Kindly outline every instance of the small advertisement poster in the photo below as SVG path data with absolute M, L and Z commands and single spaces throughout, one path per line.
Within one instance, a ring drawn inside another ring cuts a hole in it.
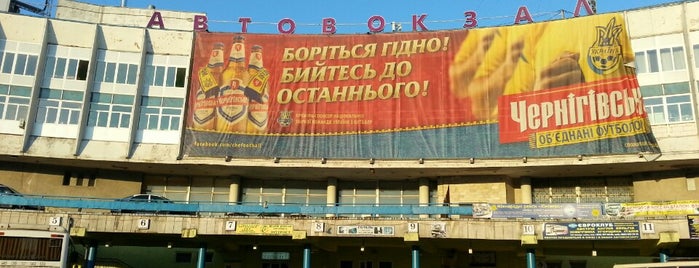
M 544 223 L 543 240 L 636 240 L 640 239 L 640 230 L 638 222 L 591 222 L 587 223 L 583 222 L 563 222 L 559 223 Z
M 347 235 L 368 236 L 393 236 L 395 232 L 393 226 L 379 226 L 357 225 L 351 226 L 337 226 L 337 235 Z
M 690 239 L 699 239 L 699 214 L 695 214 L 697 215 L 688 215 L 688 221 L 689 229 Z

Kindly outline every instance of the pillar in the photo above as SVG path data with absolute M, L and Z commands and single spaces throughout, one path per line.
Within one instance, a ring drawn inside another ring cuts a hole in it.
M 328 178 L 326 193 L 326 203 L 328 207 L 335 207 L 337 204 L 337 188 L 338 180 L 335 178 Z M 336 215 L 334 214 L 329 213 L 325 215 L 327 216 L 325 217 L 333 217 Z
M 303 268 L 311 268 L 311 247 L 309 244 L 305 244 L 307 245 L 304 245 L 303 256 Z
M 532 204 L 532 195 L 531 178 L 525 177 L 521 177 L 523 178 L 520 178 L 521 201 L 522 204 Z
M 420 250 L 418 246 L 412 246 L 412 268 L 419 268 L 420 266 L 420 257 L 419 259 Z
M 197 268 L 205 268 L 206 254 L 206 245 L 204 244 L 202 244 L 199 249 L 198 252 L 197 264 Z
M 530 248 L 526 249 L 526 267 L 529 268 L 536 268 L 535 251 L 535 249 L 533 248 Z
M 429 206 L 429 196 L 430 192 L 429 185 L 429 180 L 425 178 L 420 178 L 419 181 L 419 205 L 422 206 Z M 422 214 L 418 216 L 421 218 L 427 218 L 430 216 L 426 214 Z
M 231 183 L 229 189 L 229 202 L 233 204 L 238 204 L 240 201 L 240 178 L 238 177 L 232 177 L 231 179 Z
M 87 257 L 86 268 L 94 268 L 96 263 L 96 257 L 97 245 L 95 244 L 90 244 L 89 248 L 88 249 Z

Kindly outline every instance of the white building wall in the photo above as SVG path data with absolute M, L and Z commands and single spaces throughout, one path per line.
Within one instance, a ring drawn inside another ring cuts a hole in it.
M 82 21 L 106 25 L 115 25 L 145 28 L 151 19 L 154 11 L 160 12 L 162 17 L 162 22 L 165 28 L 171 30 L 177 30 L 192 31 L 194 26 L 194 15 L 205 16 L 205 13 L 199 13 L 181 12 L 151 9 L 127 8 L 108 6 L 100 6 L 68 0 L 59 0 L 56 12 L 56 18 L 66 20 Z

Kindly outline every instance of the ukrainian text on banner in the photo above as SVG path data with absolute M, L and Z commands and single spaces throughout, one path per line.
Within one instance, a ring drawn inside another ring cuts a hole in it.
M 604 214 L 610 217 L 629 218 L 636 217 L 659 216 L 681 216 L 699 213 L 699 200 L 683 200 L 679 201 L 653 201 L 645 202 L 623 203 L 608 203 L 604 204 Z
M 282 35 L 215 33 L 199 32 L 196 36 L 185 136 L 185 154 L 189 156 L 373 158 L 397 159 L 418 158 L 481 158 L 655 152 L 659 150 L 648 125 L 637 81 L 633 72 L 625 66 L 633 62 L 633 54 L 621 14 L 606 14 L 550 22 L 482 29 L 426 32 L 343 35 Z
M 603 217 L 602 212 L 602 203 L 582 203 L 538 204 L 497 204 L 477 203 L 473 205 L 473 218 L 517 218 L 540 219 L 596 219 Z
M 588 223 L 582 222 L 570 222 L 566 223 L 544 223 L 543 240 L 587 240 L 636 240 L 640 239 L 640 231 L 638 222 L 592 222 Z

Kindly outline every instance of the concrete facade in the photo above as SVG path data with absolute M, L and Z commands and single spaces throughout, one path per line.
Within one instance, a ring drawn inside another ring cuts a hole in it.
M 181 139 L 191 67 L 194 16 L 205 14 L 99 6 L 64 0 L 59 2 L 54 20 L 0 13 L 0 41 L 4 41 L 4 51 L 37 57 L 35 75 L 0 73 L 0 84 L 30 88 L 24 118 L 0 119 L 0 183 L 32 195 L 114 199 L 138 193 L 157 193 L 182 202 L 251 202 L 300 197 L 329 204 L 341 203 L 349 191 L 368 190 L 370 199 L 382 191 L 400 192 L 401 197 L 419 203 L 449 203 L 453 205 L 477 203 L 508 204 L 550 203 L 585 203 L 586 198 L 597 198 L 595 191 L 607 202 L 685 201 L 699 200 L 697 173 L 699 169 L 698 79 L 699 23 L 691 17 L 699 11 L 699 2 L 691 1 L 624 12 L 635 52 L 681 48 L 686 67 L 675 66 L 672 70 L 638 72 L 641 87 L 688 82 L 691 116 L 676 122 L 656 122 L 651 125 L 663 154 L 603 155 L 562 158 L 426 160 L 422 163 L 400 160 L 350 160 L 284 159 L 278 163 L 271 159 L 236 159 L 192 158 L 181 155 Z M 642 234 L 639 241 L 542 241 L 544 221 L 519 219 L 503 220 L 432 216 L 416 219 L 351 216 L 335 218 L 240 217 L 217 215 L 181 216 L 165 215 L 116 215 L 104 210 L 49 208 L 43 212 L 0 210 L 0 225 L 42 225 L 51 217 L 72 218 L 72 226 L 87 232 L 75 241 L 113 245 L 99 251 L 111 258 L 131 258 L 140 268 L 162 263 L 142 252 L 145 246 L 157 256 L 172 259 L 174 253 L 163 248 L 171 242 L 179 252 L 191 252 L 204 242 L 215 255 L 213 267 L 261 267 L 263 261 L 251 245 L 266 245 L 274 251 L 289 251 L 295 261 L 290 267 L 300 267 L 301 245 L 313 245 L 313 267 L 337 267 L 344 260 L 354 260 L 351 267 L 359 267 L 359 262 L 390 262 L 393 267 L 409 267 L 410 246 L 420 245 L 424 267 L 524 267 L 523 225 L 534 225 L 537 256 L 542 262 L 571 268 L 576 261 L 584 261 L 588 267 L 610 267 L 615 261 L 634 262 L 650 261 L 658 255 L 660 234 L 671 232 L 679 235 L 678 255 L 699 253 L 699 242 L 691 240 L 686 217 L 646 218 L 631 220 L 654 224 L 655 232 Z M 182 99 L 178 127 L 165 131 L 140 130 L 141 97 Z M 125 113 L 126 128 L 106 128 L 89 117 L 92 98 L 95 94 L 126 96 L 132 100 Z M 74 124 L 58 124 L 40 120 L 43 89 L 75 91 L 81 95 L 70 112 L 75 114 Z M 239 224 L 290 225 L 302 238 L 292 236 L 238 235 L 224 229 L 229 220 Z M 186 68 L 185 87 L 161 87 L 147 84 L 148 67 Z M 333 230 L 346 225 L 395 226 L 395 235 L 390 237 L 342 236 Z M 70 78 L 47 73 L 45 62 L 63 60 L 69 70 L 72 62 L 88 62 L 82 78 Z M 109 77 L 99 77 L 100 65 L 133 70 L 133 82 L 128 73 L 123 83 L 108 82 Z M 165 29 L 145 28 L 155 11 L 161 12 Z M 434 224 L 444 224 L 449 236 L 437 239 L 431 235 Z M 418 241 L 407 239 L 410 222 L 419 222 Z M 480 265 L 468 251 L 474 248 L 479 258 L 495 258 Z M 149 229 L 139 229 L 137 222 L 145 217 L 151 221 Z M 196 229 L 196 238 L 182 238 L 183 231 Z M 325 231 L 311 229 L 316 222 L 325 223 Z M 357 248 L 366 246 L 372 250 L 357 256 Z M 598 259 L 588 255 L 595 247 L 601 252 Z M 171 267 L 192 267 L 173 261 Z M 144 243 L 129 244 L 129 238 Z M 269 195 L 265 189 L 279 190 Z M 356 200 L 366 197 L 357 193 Z

